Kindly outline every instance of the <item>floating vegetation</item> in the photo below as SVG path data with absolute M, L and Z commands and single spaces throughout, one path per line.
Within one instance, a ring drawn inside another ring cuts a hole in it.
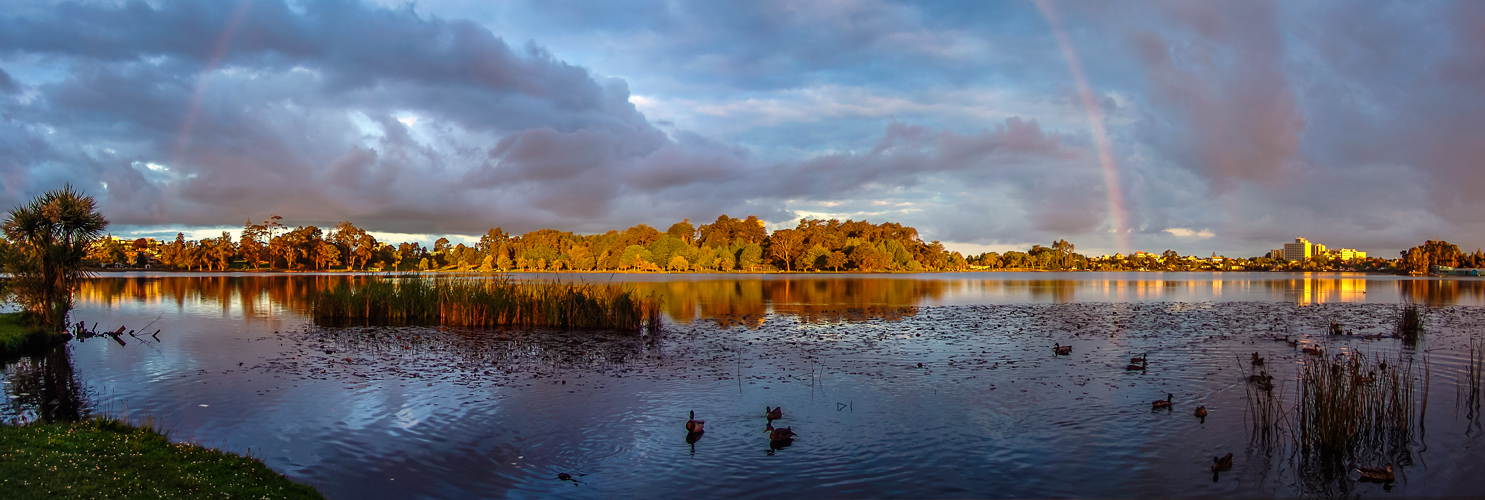
M 505 278 L 491 279 L 463 278 L 432 278 L 416 276 L 376 276 L 358 282 L 342 283 L 329 290 L 311 292 L 312 315 L 317 323 L 341 326 L 353 324 L 405 325 L 432 325 L 476 327 L 521 326 L 638 331 L 643 326 L 655 331 L 659 325 L 659 305 L 654 299 L 642 299 L 634 292 L 619 286 L 552 282 L 522 283 Z
M 1294 435 L 1305 475 L 1325 481 L 1338 477 L 1359 466 L 1411 465 L 1409 447 L 1413 440 L 1415 421 L 1414 414 L 1415 377 L 1412 361 L 1400 357 L 1392 362 L 1372 360 L 1362 353 L 1349 353 L 1330 358 L 1306 358 L 1301 369 Z

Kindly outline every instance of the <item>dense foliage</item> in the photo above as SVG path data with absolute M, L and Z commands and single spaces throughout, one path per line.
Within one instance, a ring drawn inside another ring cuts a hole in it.
M 792 272 L 894 272 L 993 270 L 1179 271 L 1352 271 L 1426 273 L 1438 266 L 1485 268 L 1485 252 L 1465 253 L 1445 241 L 1429 241 L 1402 253 L 1402 259 L 1367 258 L 1343 260 L 1326 253 L 1301 261 L 1259 257 L 1183 256 L 1170 249 L 1160 253 L 1137 252 L 1131 255 L 1091 256 L 1075 252 L 1075 244 L 1062 239 L 1024 251 L 990 252 L 968 257 L 945 249 L 941 242 L 924 242 L 914 228 L 891 223 L 874 224 L 866 221 L 801 219 L 796 227 L 769 232 L 755 215 L 740 219 L 721 215 L 713 223 L 697 226 L 685 219 L 662 231 L 644 224 L 590 236 L 545 228 L 517 236 L 493 227 L 474 245 L 454 244 L 441 237 L 430 249 L 415 242 L 389 244 L 347 221 L 326 230 L 313 226 L 289 227 L 276 215 L 259 224 L 247 222 L 235 243 L 231 233 L 192 242 L 178 234 L 174 241 L 151 248 L 147 240 L 125 241 L 108 240 L 94 246 L 91 257 L 95 263 L 142 266 L 147 263 L 177 269 L 212 270 L 239 269 L 417 271 L 424 270 L 487 271 Z
M 940 242 L 923 242 L 915 229 L 894 223 L 804 219 L 796 227 L 768 233 L 756 216 L 739 219 L 721 215 L 713 223 L 695 226 L 688 220 L 673 224 L 664 232 L 644 224 L 589 236 L 546 228 L 515 236 L 493 227 L 475 245 L 451 244 L 443 237 L 428 249 L 417 243 L 388 244 L 346 221 L 327 231 L 314 226 L 286 227 L 277 215 L 258 225 L 248 221 L 235 244 L 231 234 L 190 242 L 181 235 L 153 250 L 145 240 L 130 242 L 109 241 L 95 247 L 92 257 L 100 264 L 145 265 L 153 253 L 159 266 L 181 269 L 218 270 L 233 268 L 304 270 L 343 269 L 393 271 L 434 270 L 486 271 L 661 271 L 684 272 L 741 271 L 919 271 L 968 270 L 968 263 L 959 253 L 946 251 Z
M 8 241 L 0 247 L 0 267 L 12 277 L 6 289 L 28 312 L 37 323 L 52 330 L 59 330 L 65 325 L 67 313 L 71 308 L 72 291 L 87 272 L 85 261 L 89 252 L 108 225 L 108 220 L 98 213 L 93 198 L 75 190 L 69 184 L 61 189 L 47 192 L 11 210 L 3 223 L 3 232 Z

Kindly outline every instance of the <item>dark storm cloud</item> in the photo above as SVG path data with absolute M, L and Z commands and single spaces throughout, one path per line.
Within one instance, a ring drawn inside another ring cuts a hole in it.
M 236 225 L 240 220 L 280 213 L 292 224 L 351 220 L 380 231 L 477 233 L 496 223 L 521 231 L 541 226 L 594 230 L 687 217 L 703 221 L 723 212 L 790 219 L 782 200 L 841 200 L 856 197 L 892 197 L 943 175 L 1014 184 L 1030 191 L 1049 181 L 1031 170 L 1015 170 L 1043 158 L 1066 163 L 1081 154 L 1031 120 L 1013 119 L 979 134 L 962 134 L 924 126 L 889 125 L 875 150 L 764 164 L 745 149 L 683 130 L 659 131 L 630 105 L 628 84 L 562 62 L 534 43 L 515 49 L 489 31 L 465 21 L 447 21 L 402 8 L 382 9 L 349 2 L 306 2 L 300 11 L 272 1 L 238 4 L 167 2 L 156 8 L 146 4 L 69 4 L 0 18 L 0 54 L 45 56 L 63 61 L 61 77 L 39 82 L 33 102 L 12 105 L 30 125 L 58 130 L 50 139 L 29 129 L 1 142 L 14 161 L 6 163 L 6 176 L 32 177 L 41 166 L 96 193 L 117 224 Z M 6 182 L 11 203 L 45 185 Z M 1041 224 L 1065 228 L 1069 215 L 1035 210 Z M 838 42 L 861 49 L 876 42 L 863 38 Z M 893 23 L 889 15 L 865 13 L 875 23 Z
M 1296 159 L 1300 135 L 1306 123 L 1282 65 L 1284 36 L 1279 29 L 1278 7 L 1270 1 L 1235 3 L 1170 3 L 1166 13 L 1170 22 L 1162 32 L 1139 31 L 1129 35 L 1148 79 L 1151 102 L 1149 140 L 1187 165 L 1201 170 L 1216 190 L 1230 189 L 1236 181 L 1264 183 L 1278 182 L 1285 163 Z
M 643 154 L 665 141 L 627 102 L 629 92 L 621 80 L 591 77 L 584 69 L 564 64 L 533 44 L 516 51 L 486 30 L 464 22 L 425 18 L 407 9 L 376 9 L 349 2 L 309 2 L 301 13 L 272 1 L 247 4 L 167 2 L 157 9 L 139 2 L 121 5 L 65 4 L 27 16 L 0 16 L 0 54 L 40 55 L 65 61 L 65 78 L 38 85 L 39 99 L 13 108 L 31 124 L 61 131 L 57 138 L 44 139 L 34 133 L 6 135 L 6 177 L 26 177 L 41 166 L 25 150 L 68 149 L 61 171 L 78 184 L 109 183 L 100 198 L 117 224 L 218 224 L 270 212 L 319 221 L 357 216 L 395 220 L 395 230 L 427 229 L 431 222 L 407 214 L 443 219 L 494 214 L 472 205 L 444 205 L 462 199 L 440 191 L 461 190 L 458 173 L 477 163 L 480 143 L 542 130 L 561 131 L 573 137 L 563 150 L 569 157 Z M 574 187 L 542 182 L 594 161 L 538 165 L 512 174 L 516 181 L 539 181 L 532 191 L 559 191 Z M 392 114 L 406 111 L 434 124 L 417 139 Z M 586 192 L 590 214 L 616 195 Z M 482 222 L 440 223 L 434 225 L 471 232 Z M 555 208 L 558 195 L 548 192 L 529 196 Z

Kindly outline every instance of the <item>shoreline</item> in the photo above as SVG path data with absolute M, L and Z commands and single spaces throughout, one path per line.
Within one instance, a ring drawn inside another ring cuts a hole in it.
M 410 270 L 398 271 L 337 269 L 321 270 L 250 269 L 202 270 L 125 268 L 93 268 L 88 271 L 96 275 L 138 272 L 191 274 L 213 274 L 232 273 L 255 274 L 318 274 L 373 275 L 474 274 L 485 275 L 520 274 L 613 274 L 636 275 L 713 275 L 726 276 L 769 275 L 811 276 L 852 275 L 880 275 L 1006 273 L 1205 273 L 1213 274 L 1234 273 L 1351 274 L 1409 277 L 1421 278 L 1468 277 L 1434 274 L 1413 275 L 1378 271 L 1350 270 L 1323 271 L 1282 270 L 1057 270 L 1018 268 L 1010 269 L 946 271 L 725 271 L 691 272 L 612 270 L 598 270 L 580 271 L 520 270 L 492 271 L 443 269 L 439 270 Z
M 45 330 L 46 329 L 23 323 L 23 314 L 19 312 L 13 313 L 0 313 L 0 359 L 6 359 L 41 350 L 55 344 L 67 341 L 70 337 Z
M 251 498 L 324 499 L 314 487 L 293 482 L 256 458 L 188 443 L 176 443 L 150 425 L 134 426 L 116 419 L 94 417 L 75 423 L 35 423 L 24 425 L 0 424 L 0 491 L 6 491 L 6 498 L 99 498 L 111 496 L 177 498 L 234 497 Z

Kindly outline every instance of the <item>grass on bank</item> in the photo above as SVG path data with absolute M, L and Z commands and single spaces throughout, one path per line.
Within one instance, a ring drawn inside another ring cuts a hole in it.
M 24 318 L 24 313 L 0 313 L 0 358 L 15 356 L 46 346 L 52 339 L 55 334 L 32 324 Z
M 653 300 L 641 298 L 635 291 L 611 284 L 602 285 L 548 282 L 520 283 L 507 279 L 432 278 L 420 276 L 376 277 L 353 283 L 343 283 L 332 289 L 315 293 L 311 298 L 315 320 L 322 324 L 431 324 L 473 327 L 524 326 L 606 329 L 637 331 L 643 326 L 658 328 L 660 306 Z
M 294 483 L 270 469 L 261 460 L 188 444 L 173 443 L 153 428 L 131 426 L 117 420 L 96 417 L 79 423 L 62 424 L 0 425 L 0 495 L 7 499 L 188 498 L 318 499 L 323 498 L 314 488 Z

